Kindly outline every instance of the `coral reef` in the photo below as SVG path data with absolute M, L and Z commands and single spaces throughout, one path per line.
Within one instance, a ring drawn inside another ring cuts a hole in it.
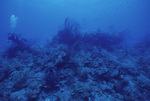
M 51 40 L 47 44 L 39 46 L 37 45 L 32 46 L 28 46 L 26 40 L 19 37 L 15 34 L 9 34 L 8 40 L 12 41 L 12 46 L 5 52 L 0 54 L 0 100 L 3 101 L 148 101 L 150 98 L 150 57 L 149 50 L 150 52 L 150 47 L 143 47 L 144 53 L 137 47 L 121 47 L 124 43 L 124 37 L 123 32 L 119 32 L 111 34 L 109 33 L 103 33 L 99 31 L 91 33 L 82 34 L 79 30 L 79 26 L 71 20 L 67 18 L 65 21 L 64 28 L 58 32 L 58 34 Z
M 27 40 L 21 37 L 21 34 L 9 33 L 8 34 L 8 42 L 10 42 L 11 43 L 9 48 L 7 49 L 3 55 L 4 56 L 11 58 L 17 56 L 17 54 L 20 50 L 20 52 L 23 51 L 28 51 L 29 52 L 30 51 L 30 47 L 29 46 L 26 42 L 27 42 Z

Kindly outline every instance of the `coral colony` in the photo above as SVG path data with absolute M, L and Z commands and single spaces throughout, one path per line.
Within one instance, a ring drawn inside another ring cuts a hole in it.
M 150 48 L 150 39 L 149 34 L 140 42 L 134 46 L 130 47 L 125 43 L 127 39 L 125 35 L 127 35 L 126 31 L 122 32 L 105 33 L 98 30 L 92 33 L 82 33 L 79 29 L 79 25 L 72 20 L 67 17 L 64 23 L 64 27 L 50 40 L 44 45 L 30 45 L 27 40 L 23 38 L 20 34 L 12 33 L 8 33 L 8 40 L 10 44 L 9 48 L 2 52 L 0 56 L 0 101 L 149 101 L 150 97 L 150 54 L 149 56 Z M 11 26 L 13 30 L 16 26 L 17 18 L 14 14 L 11 17 Z

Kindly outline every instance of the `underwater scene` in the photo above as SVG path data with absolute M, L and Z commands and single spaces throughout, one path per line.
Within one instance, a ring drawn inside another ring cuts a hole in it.
M 0 101 L 150 101 L 150 5 L 150 0 L 0 0 Z

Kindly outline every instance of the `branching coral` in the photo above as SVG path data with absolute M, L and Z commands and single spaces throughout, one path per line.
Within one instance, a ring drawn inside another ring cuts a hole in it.
M 21 37 L 20 34 L 10 33 L 8 35 L 8 42 L 11 42 L 11 44 L 9 48 L 5 51 L 4 56 L 11 58 L 16 56 L 17 52 L 22 51 L 26 51 L 24 50 L 29 51 L 30 51 L 30 49 L 28 45 L 26 44 L 27 40 Z

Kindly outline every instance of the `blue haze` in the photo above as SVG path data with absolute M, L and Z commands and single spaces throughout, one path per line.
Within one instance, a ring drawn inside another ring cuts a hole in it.
M 130 42 L 132 42 L 138 39 L 142 36 L 146 34 L 150 33 L 150 0 L 1 0 L 0 3 L 0 39 L 1 49 L 6 48 L 7 44 L 7 33 L 10 32 L 18 33 L 22 33 L 22 36 L 27 38 L 30 39 L 37 39 L 42 41 L 40 42 L 43 42 L 47 39 L 56 34 L 59 29 L 61 28 L 66 17 L 69 17 L 75 20 L 79 23 L 81 27 L 81 31 L 86 32 L 94 31 L 98 28 L 105 32 L 109 31 L 110 26 L 113 26 L 114 30 L 119 31 L 127 30 L 129 31 L 132 38 L 131 38 Z M 11 28 L 10 27 L 10 18 L 13 14 L 17 17 L 18 17 L 17 25 L 13 32 Z
M 150 75 L 150 4 L 150 0 L 0 0 L 0 76 L 0 101 L 150 101 Z

